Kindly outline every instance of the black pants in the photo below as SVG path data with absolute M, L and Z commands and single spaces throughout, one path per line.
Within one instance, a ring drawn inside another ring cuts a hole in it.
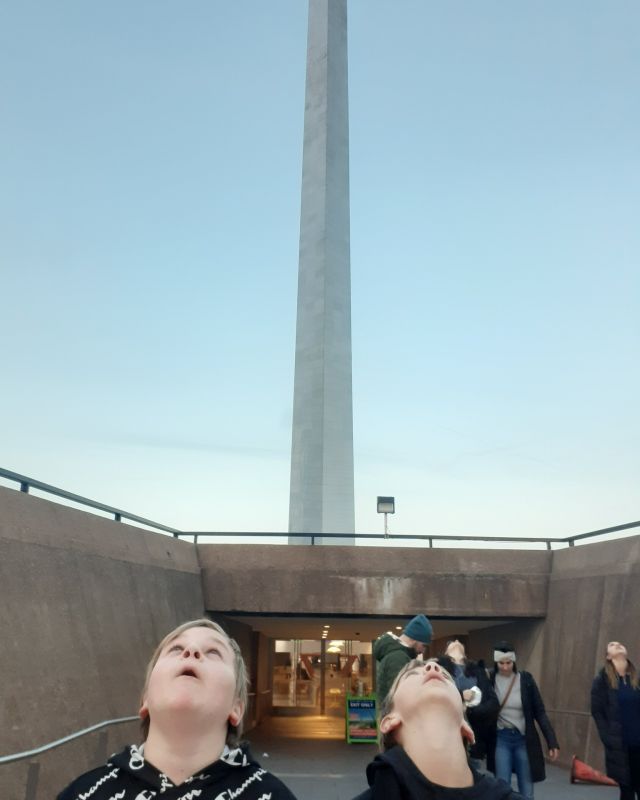
M 630 772 L 631 786 L 620 786 L 620 800 L 640 800 L 640 748 L 628 748 L 628 755 Z

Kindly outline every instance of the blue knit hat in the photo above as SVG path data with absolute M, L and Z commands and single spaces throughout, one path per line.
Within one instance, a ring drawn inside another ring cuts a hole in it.
M 410 620 L 403 631 L 406 636 L 418 642 L 425 644 L 430 644 L 432 636 L 432 625 L 424 614 L 419 614 Z

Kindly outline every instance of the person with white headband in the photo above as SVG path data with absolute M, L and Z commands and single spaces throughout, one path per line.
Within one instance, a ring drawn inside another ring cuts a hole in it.
M 494 669 L 490 675 L 500 704 L 494 748 L 490 746 L 487 760 L 488 768 L 499 778 L 510 784 L 512 773 L 516 773 L 519 792 L 528 800 L 534 800 L 533 784 L 545 780 L 545 767 L 543 753 L 535 722 L 540 727 L 549 748 L 549 758 L 553 761 L 558 757 L 559 747 L 553 728 L 547 716 L 541 695 L 533 676 L 528 672 L 517 669 L 515 648 L 509 643 L 501 640 L 494 648 Z

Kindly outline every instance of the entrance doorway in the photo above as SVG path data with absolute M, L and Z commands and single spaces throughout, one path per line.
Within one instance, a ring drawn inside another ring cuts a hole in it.
M 273 709 L 275 714 L 317 715 L 344 716 L 347 695 L 363 696 L 373 692 L 372 647 L 370 642 L 325 639 L 317 640 L 278 640 L 274 642 L 273 675 Z

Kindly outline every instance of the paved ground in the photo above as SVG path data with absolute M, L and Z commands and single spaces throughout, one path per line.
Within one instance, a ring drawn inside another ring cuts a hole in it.
M 368 744 L 346 744 L 342 732 L 343 723 L 339 720 L 324 717 L 300 718 L 275 718 L 253 730 L 247 735 L 255 756 L 264 766 L 283 780 L 300 800 L 350 800 L 366 788 L 365 767 L 377 752 L 377 746 Z M 570 785 L 568 771 L 554 766 L 547 766 L 547 781 L 535 786 L 535 800 L 618 800 L 619 793 L 616 787 L 581 785 Z

